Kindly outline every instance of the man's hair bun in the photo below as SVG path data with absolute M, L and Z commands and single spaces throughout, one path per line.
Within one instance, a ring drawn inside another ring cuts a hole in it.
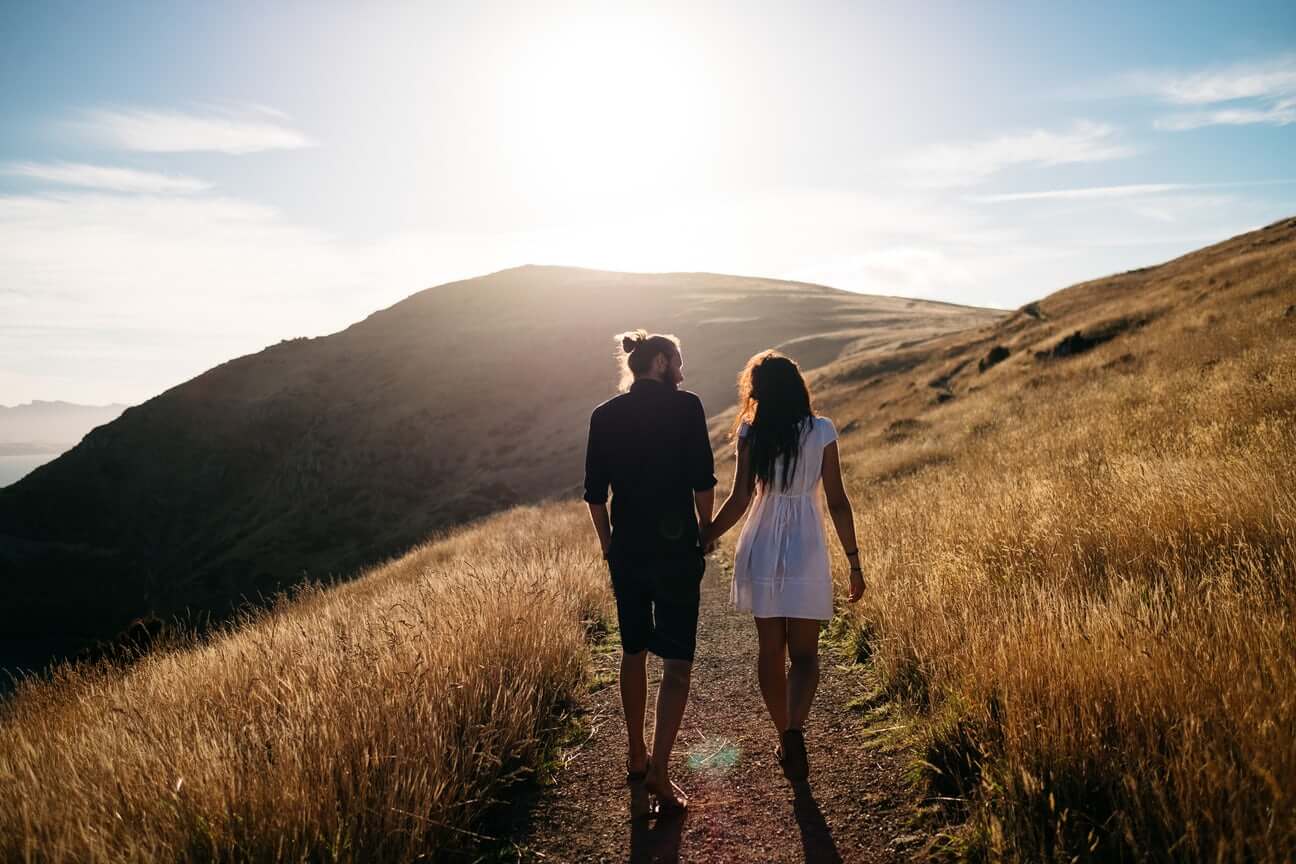
M 614 340 L 619 350 L 614 351 L 614 359 L 621 372 L 620 390 L 625 391 L 629 389 L 636 376 L 642 375 L 649 371 L 658 354 L 665 355 L 669 361 L 680 353 L 679 341 L 677 337 L 667 334 L 651 334 L 642 328 L 615 335 Z
M 620 339 L 623 350 L 627 354 L 631 353 L 649 338 L 647 331 L 642 329 L 635 330 L 620 334 L 617 338 Z

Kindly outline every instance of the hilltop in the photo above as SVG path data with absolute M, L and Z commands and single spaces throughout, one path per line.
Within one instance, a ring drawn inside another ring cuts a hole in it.
M 1138 378 L 1159 379 L 1183 371 L 1184 364 L 1196 362 L 1203 374 L 1242 346 L 1235 329 L 1242 325 L 1265 329 L 1267 338 L 1250 347 L 1253 351 L 1282 357 L 1296 333 L 1296 283 L 1292 270 L 1296 255 L 1296 219 L 1286 219 L 1167 262 L 1069 286 L 989 324 L 936 338 L 909 349 L 860 353 L 822 366 L 814 375 L 823 406 L 837 414 L 861 444 L 891 449 L 904 442 L 939 440 L 949 454 L 1039 413 L 1028 409 L 1075 398 Z M 983 428 L 957 428 L 974 408 L 987 413 Z
M 998 312 L 906 299 L 864 296 L 815 285 L 709 274 L 634 274 L 531 265 L 430 288 L 330 336 L 289 340 L 224 364 L 124 412 L 117 420 L 92 430 L 77 447 L 0 492 L 0 627 L 11 638 L 8 662 L 36 663 L 45 655 L 117 633 L 135 618 L 163 618 L 180 612 L 226 614 L 244 598 L 255 599 L 307 579 L 331 579 L 403 552 L 433 532 L 504 508 L 567 493 L 579 484 L 589 409 L 615 392 L 613 333 L 641 326 L 683 338 L 687 381 L 713 411 L 732 402 L 736 372 L 751 353 L 769 346 L 786 346 L 810 369 L 862 349 L 895 349 L 1000 317 Z

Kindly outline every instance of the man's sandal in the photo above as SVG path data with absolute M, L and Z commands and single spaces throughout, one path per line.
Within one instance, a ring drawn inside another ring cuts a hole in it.
M 644 768 L 639 771 L 631 771 L 627 759 L 626 783 L 630 787 L 631 795 L 630 811 L 632 820 L 641 819 L 651 814 L 651 804 L 645 783 L 651 763 L 647 760 Z
M 658 808 L 658 814 L 676 814 L 686 812 L 689 802 L 683 791 L 674 781 L 670 781 L 670 788 L 665 790 L 660 789 L 645 780 L 645 789 L 657 799 Z M 651 762 L 648 770 L 651 771 Z

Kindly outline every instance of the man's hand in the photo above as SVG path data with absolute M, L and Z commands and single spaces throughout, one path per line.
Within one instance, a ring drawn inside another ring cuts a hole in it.
M 601 502 L 597 503 L 589 503 L 588 506 L 592 522 L 603 557 L 606 561 L 611 542 L 611 531 L 610 520 L 607 505 Z
M 852 568 L 849 575 L 850 583 L 848 598 L 848 602 L 854 603 L 861 599 L 865 589 L 865 584 L 862 571 Z

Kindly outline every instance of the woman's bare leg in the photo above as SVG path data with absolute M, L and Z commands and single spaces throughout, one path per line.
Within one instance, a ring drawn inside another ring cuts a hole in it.
M 787 644 L 787 619 L 781 617 L 773 618 L 759 618 L 755 619 L 758 636 L 759 647 L 758 660 L 758 680 L 762 695 L 772 720 L 780 736 L 788 727 L 788 693 L 786 668 Z
M 791 666 L 787 681 L 787 729 L 802 729 L 809 713 L 819 680 L 818 645 L 820 621 L 811 619 L 786 618 L 787 643 Z

